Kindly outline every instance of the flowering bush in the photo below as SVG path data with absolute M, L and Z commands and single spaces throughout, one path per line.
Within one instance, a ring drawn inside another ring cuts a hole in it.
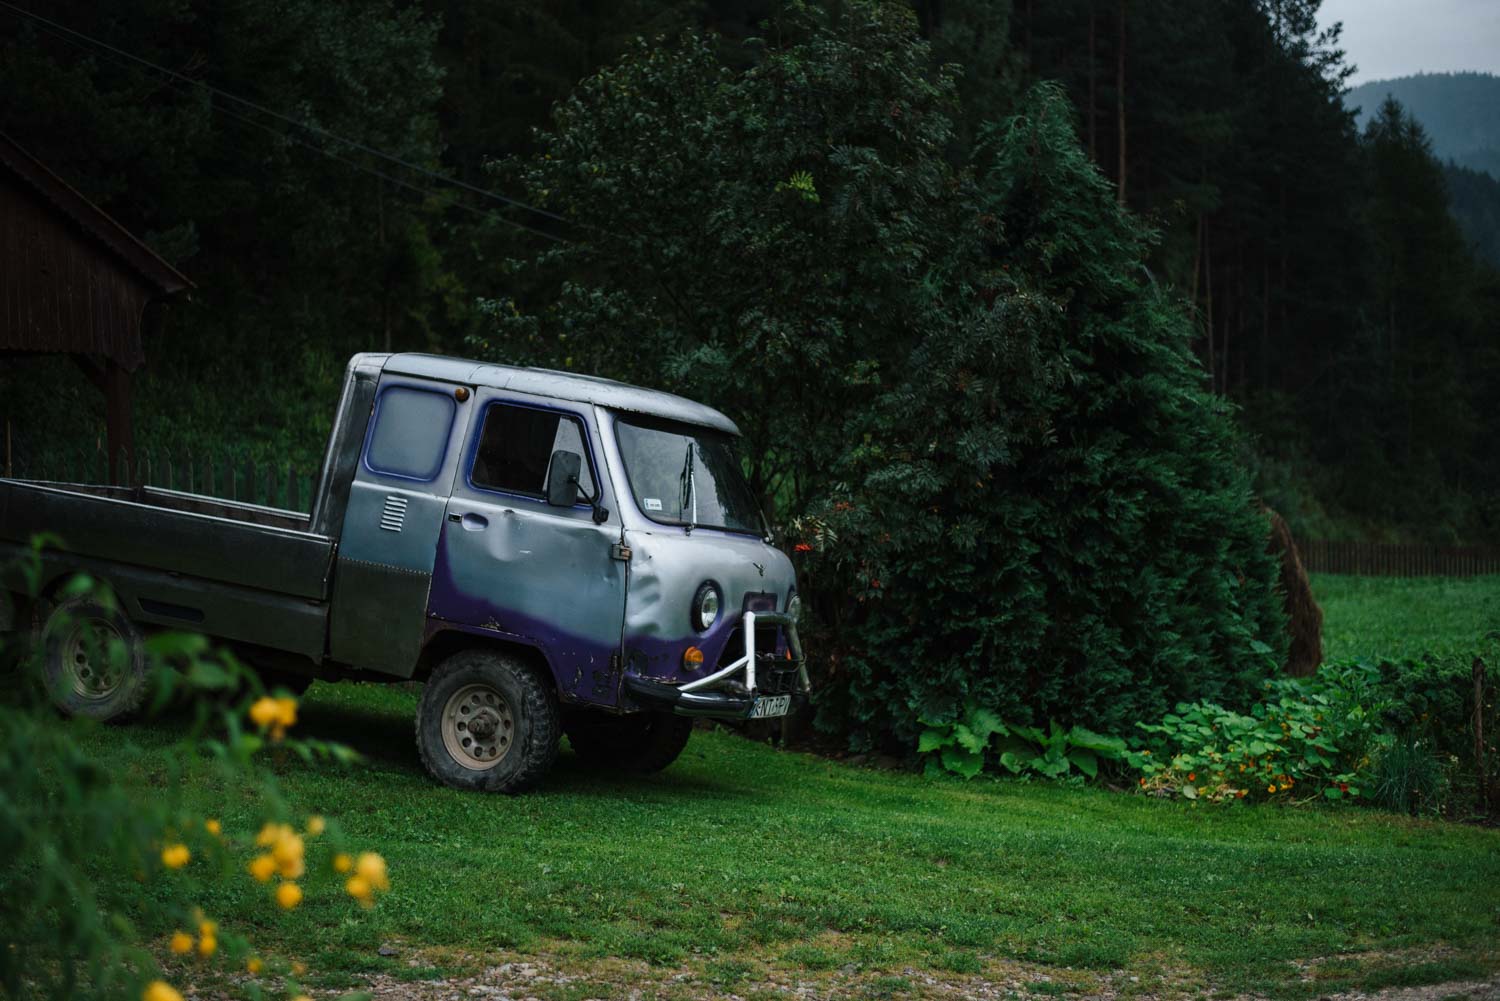
M 1484 683 L 1484 657 L 1424 658 L 1411 661 L 1325 665 L 1314 677 L 1264 682 L 1263 699 L 1240 713 L 1211 702 L 1183 703 L 1158 723 L 1137 725 L 1150 737 L 1124 760 L 1139 773 L 1136 785 L 1146 791 L 1206 800 L 1322 798 L 1335 801 L 1362 799 L 1396 810 L 1453 813 L 1486 808 L 1485 789 L 1496 781 L 1495 710 L 1492 681 Z M 1480 651 L 1495 662 L 1492 637 Z M 1478 738 L 1487 736 L 1486 747 L 1478 748 Z
M 1279 696 L 1255 705 L 1246 713 L 1237 713 L 1210 702 L 1181 704 L 1158 724 L 1138 724 L 1143 731 L 1160 737 L 1149 747 L 1126 753 L 1126 761 L 1141 773 L 1137 784 L 1145 790 L 1177 793 L 1189 799 L 1225 800 L 1286 798 L 1319 793 L 1331 801 L 1360 796 L 1355 764 L 1339 746 L 1344 722 L 1335 720 L 1326 695 L 1315 695 L 1305 700 L 1283 686 Z
M 316 815 L 294 824 L 269 772 L 257 759 L 269 749 L 335 762 L 350 762 L 356 755 L 342 746 L 288 736 L 296 721 L 297 702 L 283 693 L 267 693 L 255 673 L 195 635 L 159 634 L 146 641 L 156 711 L 175 701 L 191 708 L 190 719 L 169 773 L 144 788 L 125 770 L 85 751 L 76 738 L 89 721 L 61 721 L 45 698 L 39 667 L 15 637 L 0 637 L 0 662 L 13 662 L 24 683 L 7 685 L 0 707 L 0 994 L 11 997 L 116 998 L 128 1001 L 182 1001 L 172 982 L 188 965 L 250 974 L 246 989 L 254 997 L 268 996 L 261 978 L 277 978 L 277 996 L 300 996 L 301 964 L 261 954 L 250 941 L 194 905 L 194 899 L 213 883 L 245 879 L 265 884 L 268 913 L 299 907 L 317 881 L 367 907 L 391 885 L 383 858 L 369 851 L 354 856 L 337 826 Z M 221 820 L 186 812 L 174 792 L 210 769 L 252 791 L 272 818 L 257 831 L 229 831 Z M 112 599 L 94 582 L 78 577 L 54 598 L 86 593 L 103 604 Z M 157 929 L 172 929 L 159 940 L 152 938 Z M 37 579 L 23 567 L 22 579 Z

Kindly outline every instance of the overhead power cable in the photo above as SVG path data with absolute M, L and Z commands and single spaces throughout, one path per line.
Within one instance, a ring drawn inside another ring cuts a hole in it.
M 173 80 L 204 89 L 222 98 L 280 121 L 358 150 L 439 182 L 560 222 L 568 223 L 565 217 L 429 169 L 358 141 L 340 135 L 320 126 L 284 115 L 253 101 L 238 96 L 199 79 L 185 75 L 58 23 L 5 0 L 0 0 L 0 6 L 34 22 L 69 40 L 77 40 L 152 70 Z M 418 191 L 428 191 L 340 157 L 321 147 L 302 142 L 307 147 L 349 165 Z M 563 239 L 500 216 L 504 221 L 555 240 Z M 300 141 L 288 133 L 287 138 Z M 234 116 L 249 122 L 244 116 Z

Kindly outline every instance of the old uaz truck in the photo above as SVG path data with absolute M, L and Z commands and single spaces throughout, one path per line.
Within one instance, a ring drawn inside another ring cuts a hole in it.
M 576 752 L 597 762 L 640 770 L 665 768 L 686 744 L 694 717 L 736 719 L 784 715 L 809 687 L 796 627 L 799 601 L 790 560 L 774 546 L 736 455 L 737 426 L 718 411 L 676 396 L 585 376 L 415 354 L 361 354 L 351 359 L 309 515 L 168 490 L 0 480 L 0 565 L 11 564 L 35 533 L 54 532 L 67 547 L 44 555 L 42 599 L 12 618 L 36 629 L 54 699 L 65 711 L 106 719 L 130 713 L 144 697 L 142 631 L 166 627 L 215 636 L 266 675 L 295 687 L 311 679 L 422 680 L 415 735 L 420 757 L 435 778 L 459 788 L 515 792 L 536 783 L 551 767 L 564 732 Z M 45 598 L 79 570 L 105 583 L 116 598 L 113 609 L 85 598 Z M 127 657 L 101 658 L 99 636 L 123 639 Z

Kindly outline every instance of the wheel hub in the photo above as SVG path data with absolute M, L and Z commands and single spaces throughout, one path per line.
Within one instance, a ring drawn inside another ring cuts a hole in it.
M 509 751 L 514 739 L 514 716 L 509 702 L 501 692 L 486 684 L 471 684 L 458 689 L 447 701 L 442 714 L 442 736 L 445 748 L 457 763 L 472 770 L 487 770 L 496 766 Z
M 124 638 L 113 624 L 103 619 L 83 618 L 73 623 L 61 645 L 62 667 L 73 693 L 80 698 L 91 701 L 103 701 L 114 695 L 123 682 L 125 674 L 119 655 L 123 651 Z

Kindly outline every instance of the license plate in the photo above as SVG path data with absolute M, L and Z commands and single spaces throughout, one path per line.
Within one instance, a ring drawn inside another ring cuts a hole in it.
M 789 712 L 791 701 L 791 695 L 781 695 L 777 696 L 757 698 L 750 715 L 752 719 L 784 716 Z

